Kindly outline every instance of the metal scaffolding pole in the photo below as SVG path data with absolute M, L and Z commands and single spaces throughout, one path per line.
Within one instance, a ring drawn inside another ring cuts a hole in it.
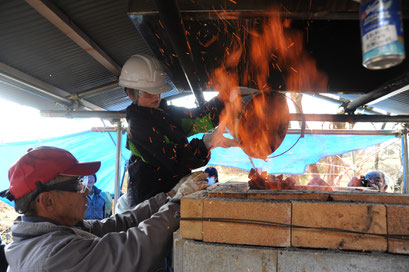
M 393 80 L 383 85 L 378 88 L 355 99 L 351 101 L 347 104 L 345 108 L 345 112 L 352 113 L 359 107 L 369 103 L 374 104 L 379 102 L 385 99 L 396 95 L 406 91 L 409 89 L 409 73 L 406 72 Z
M 46 117 L 55 117 L 76 118 L 93 118 L 110 119 L 114 119 L 114 120 L 127 117 L 126 116 L 126 112 L 124 111 L 65 111 L 53 110 L 50 110 L 46 111 L 40 111 L 41 116 Z
M 122 130 L 121 121 L 119 120 L 116 122 L 117 126 L 117 134 L 116 151 L 116 155 L 115 174 L 115 187 L 114 204 L 114 208 L 113 212 L 115 213 L 115 209 L 119 196 L 121 188 L 120 187 L 120 178 L 121 164 L 120 166 L 121 158 L 121 148 Z
M 310 134 L 331 135 L 397 135 L 398 133 L 397 131 L 393 130 L 358 130 L 338 129 L 305 129 L 304 133 L 307 135 Z M 301 129 L 288 129 L 287 134 L 299 134 L 301 133 Z
M 397 115 L 393 116 L 387 115 L 354 115 L 332 114 L 312 114 L 290 113 L 289 116 L 291 121 L 301 121 L 305 119 L 306 121 L 331 122 L 348 122 L 352 123 L 361 122 L 390 122 L 405 123 L 409 122 L 409 115 Z M 114 119 L 125 118 L 127 112 L 123 111 L 68 111 L 51 110 L 47 111 L 40 111 L 40 114 L 45 117 L 55 117 L 78 118 L 91 118 Z
M 401 187 L 401 192 L 405 194 L 408 194 L 407 182 L 409 181 L 409 165 L 408 158 L 409 160 L 408 151 L 408 131 L 406 127 L 401 137 L 402 139 L 402 153 L 403 173 L 403 183 Z

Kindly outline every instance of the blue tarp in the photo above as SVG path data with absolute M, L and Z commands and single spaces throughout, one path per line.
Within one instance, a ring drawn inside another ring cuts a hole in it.
M 7 189 L 9 185 L 8 176 L 8 168 L 26 153 L 27 149 L 45 145 L 63 148 L 68 150 L 80 161 L 93 161 L 100 160 L 102 163 L 101 168 L 97 173 L 98 180 L 97 185 L 102 190 L 114 193 L 116 150 L 116 145 L 110 137 L 108 132 L 102 133 L 89 131 L 61 137 L 37 141 L 13 143 L 4 144 L 0 145 L 0 191 Z M 325 157 L 349 152 L 354 150 L 366 148 L 386 141 L 394 138 L 394 135 L 315 135 L 305 135 L 292 149 L 281 156 L 264 161 L 257 159 L 253 160 L 256 167 L 261 168 L 271 174 L 303 174 L 308 164 L 313 164 Z M 233 167 L 246 170 L 250 170 L 252 166 L 248 157 L 239 147 L 226 149 L 220 148 L 216 148 L 212 150 L 210 165 L 216 165 Z M 280 154 L 288 149 L 295 143 L 299 136 L 295 134 L 287 134 L 281 146 L 271 155 Z M 122 144 L 121 173 L 123 173 L 126 161 L 130 157 L 130 152 L 125 147 L 126 135 L 122 136 Z M 116 141 L 116 133 L 111 133 L 112 138 Z M 2 201 L 11 204 L 7 199 L 0 198 Z M 199 134 L 192 137 L 203 137 Z
M 303 174 L 309 164 L 316 163 L 325 157 L 346 153 L 354 150 L 363 149 L 387 141 L 396 137 L 392 135 L 319 135 L 321 134 L 306 135 L 291 149 L 285 153 L 299 138 L 299 134 L 287 134 L 283 142 L 280 146 L 270 157 L 284 153 L 283 155 L 274 158 L 270 158 L 265 161 L 258 159 L 253 159 L 255 167 L 260 168 L 270 174 Z M 208 164 L 212 165 L 229 166 L 249 171 L 253 167 L 248 157 L 239 147 L 234 147 L 227 149 L 217 148 L 212 150 L 211 159 Z
M 115 177 L 116 149 L 116 141 L 117 137 L 116 133 L 104 132 L 105 133 L 87 131 L 70 135 L 42 140 L 36 141 L 30 141 L 4 144 L 0 145 L 0 191 L 7 189 L 9 185 L 8 174 L 8 170 L 20 157 L 26 153 L 29 148 L 34 148 L 40 146 L 50 146 L 62 148 L 71 152 L 80 162 L 91 161 L 101 161 L 101 167 L 97 174 L 97 182 L 96 186 L 104 191 L 114 193 Z M 121 178 L 127 160 L 129 159 L 130 153 L 125 147 L 126 139 L 126 133 L 122 137 L 122 152 L 123 158 L 121 158 Z M 1 200 L 11 205 L 7 199 L 1 197 Z M 111 140 L 110 133 L 112 137 Z

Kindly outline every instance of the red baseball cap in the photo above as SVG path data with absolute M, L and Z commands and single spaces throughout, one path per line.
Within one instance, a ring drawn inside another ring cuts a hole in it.
M 59 175 L 86 176 L 92 175 L 100 169 L 101 162 L 97 161 L 80 163 L 71 153 L 63 149 L 43 146 L 33 149 L 29 149 L 27 153 L 18 160 L 9 170 L 8 176 L 10 181 L 9 191 L 15 200 L 33 191 L 37 188 L 36 183 L 39 181 L 44 184 Z

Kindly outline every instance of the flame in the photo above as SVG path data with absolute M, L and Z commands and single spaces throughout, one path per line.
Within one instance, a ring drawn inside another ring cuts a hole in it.
M 249 173 L 249 180 L 248 182 L 250 189 L 273 190 L 307 190 L 330 191 L 334 191 L 332 187 L 327 183 L 323 180 L 319 178 L 315 178 L 310 181 L 306 186 L 298 185 L 296 181 L 290 177 L 283 179 L 283 175 L 273 176 L 275 175 L 268 174 L 260 169 L 256 169 L 252 168 Z
M 287 91 L 322 91 L 327 89 L 327 77 L 317 69 L 315 60 L 310 57 L 303 47 L 303 33 L 290 29 L 291 21 L 281 19 L 278 10 L 273 10 L 261 26 L 251 28 L 246 25 L 237 29 L 237 33 L 233 33 L 231 43 L 225 50 L 224 60 L 221 65 L 210 74 L 210 86 L 219 92 L 219 98 L 225 103 L 225 108 L 220 117 L 220 126 L 222 131 L 226 128 L 239 142 L 241 148 L 251 157 L 264 159 L 278 148 L 284 138 L 288 128 L 289 120 L 288 106 L 285 97 L 276 91 L 269 85 L 270 71 L 282 73 L 287 86 Z M 249 86 L 261 91 L 258 95 L 253 96 L 250 101 L 244 101 L 239 89 L 240 85 Z M 223 19 L 222 14 L 218 14 L 219 18 Z

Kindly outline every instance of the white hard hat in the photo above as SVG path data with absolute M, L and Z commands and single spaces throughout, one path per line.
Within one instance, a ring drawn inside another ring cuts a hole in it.
M 125 87 L 140 90 L 152 94 L 159 94 L 167 92 L 174 88 L 173 84 L 168 77 L 164 70 L 164 68 L 160 62 L 155 58 L 151 56 L 147 55 L 132 55 L 126 62 L 121 70 L 121 74 L 119 80 L 119 85 Z

